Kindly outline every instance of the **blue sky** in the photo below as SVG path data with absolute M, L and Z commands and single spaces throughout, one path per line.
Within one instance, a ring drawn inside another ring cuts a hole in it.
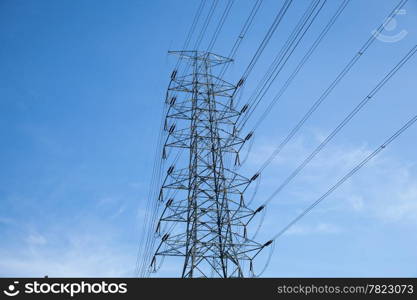
M 176 59 L 167 55 L 168 50 L 181 48 L 198 3 L 190 0 L 160 1 L 99 1 L 5 0 L 0 2 L 0 136 L 2 141 L 0 149 L 0 276 L 133 276 L 145 201 L 147 196 L 162 105 L 167 84 Z M 275 251 L 264 276 L 417 276 L 417 167 L 416 162 L 417 128 L 412 128 L 275 243 Z M 414 57 L 378 94 L 375 98 L 269 206 L 259 238 L 267 240 L 410 118 L 417 112 L 416 93 L 417 61 Z M 398 2 L 389 0 L 352 0 L 331 31 L 256 133 L 254 145 L 242 173 L 251 175 L 279 143 Z M 406 32 L 397 42 L 377 40 L 278 158 L 265 170 L 256 202 L 261 203 L 274 189 L 417 42 L 417 2 L 410 0 L 395 20 L 383 33 L 387 38 Z M 237 82 L 283 1 L 265 0 L 226 77 L 230 82 Z M 247 81 L 242 98 L 248 98 L 299 17 L 310 1 L 296 0 Z M 269 91 L 265 99 L 271 99 L 339 5 L 339 1 L 328 1 L 303 41 Z M 213 51 L 224 55 L 228 53 L 253 3 L 239 0 L 234 5 Z M 176 266 L 168 261 L 159 276 L 177 276 Z M 212 23 L 202 45 L 207 44 L 214 27 Z M 219 17 L 226 1 L 221 1 L 214 20 Z M 259 111 L 269 103 L 264 100 Z

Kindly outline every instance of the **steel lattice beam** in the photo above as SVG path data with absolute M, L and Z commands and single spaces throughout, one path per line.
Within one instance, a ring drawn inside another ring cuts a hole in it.
M 175 51 L 170 53 L 179 55 L 188 62 L 191 73 L 180 77 L 173 73 L 166 97 L 167 112 L 164 129 L 168 134 L 163 147 L 163 159 L 167 159 L 169 151 L 185 151 L 187 158 L 180 167 L 172 165 L 167 170 L 166 176 L 160 189 L 158 201 L 163 208 L 155 231 L 161 240 L 152 259 L 151 267 L 156 268 L 157 257 L 184 257 L 181 277 L 244 277 L 245 264 L 252 267 L 252 259 L 266 246 L 248 238 L 247 229 L 249 223 L 263 207 L 253 210 L 245 204 L 244 193 L 252 180 L 238 174 L 228 166 L 231 155 L 238 155 L 239 150 L 247 139 L 239 137 L 235 125 L 241 112 L 233 106 L 233 99 L 238 87 L 212 75 L 212 68 L 219 64 L 230 63 L 230 59 L 209 52 L 193 51 Z

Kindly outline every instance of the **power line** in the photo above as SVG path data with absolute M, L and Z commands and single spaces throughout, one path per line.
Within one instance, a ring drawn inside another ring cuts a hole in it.
M 322 103 L 352 68 L 363 55 L 372 44 L 380 33 L 384 30 L 384 26 L 385 22 L 383 22 L 376 31 L 376 34 L 372 34 L 359 50 L 332 82 L 329 86 L 315 102 L 307 112 L 270 156 L 259 169 L 258 173 L 263 171 L 275 158 L 295 135 L 301 128 L 304 124 L 319 107 Z M 388 18 L 395 16 L 398 10 L 402 8 L 408 0 L 401 0 L 393 9 L 388 16 Z
M 413 116 L 406 124 L 397 131 L 380 146 L 369 155 L 357 165 L 349 172 L 335 184 L 325 193 L 314 202 L 295 218 L 287 225 L 275 235 L 273 237 L 270 241 L 274 241 L 281 237 L 285 232 L 306 215 L 313 209 L 321 202 L 330 195 L 346 181 L 356 173 L 372 159 L 387 147 L 391 143 L 395 140 L 405 131 L 414 124 L 417 120 L 417 115 Z
M 204 36 L 216 8 L 218 3 L 218 0 L 213 0 L 212 4 L 206 17 L 199 35 L 194 45 L 194 49 L 198 49 Z
M 151 218 L 149 216 L 147 223 L 149 223 L 148 235 L 144 245 L 145 253 L 143 256 L 143 260 L 141 268 L 142 276 L 145 276 L 146 273 L 150 274 L 149 273 L 147 266 L 150 259 L 153 247 L 154 247 L 155 239 L 153 236 L 154 228 L 158 210 L 158 201 L 154 201 Z M 198 49 L 199 46 L 210 22 L 214 12 L 218 3 L 218 0 L 214 0 L 211 6 L 207 15 L 195 44 L 195 48 Z M 209 47 L 213 47 L 215 42 L 230 11 L 233 1 L 229 1 L 223 14 L 216 29 L 212 39 L 210 42 Z M 188 45 L 195 28 L 204 6 L 203 1 L 197 10 L 195 17 L 188 36 L 184 45 Z M 155 184 L 153 196 L 152 198 L 156 199 L 157 195 L 157 187 L 161 181 L 158 179 Z M 161 162 L 157 168 L 157 173 L 156 177 L 159 178 L 162 170 L 162 164 Z M 184 72 L 186 73 L 189 65 L 188 64 Z M 147 208 L 147 213 L 149 210 Z M 171 80 L 172 83 L 172 77 Z
M 182 51 L 178 54 L 186 56 L 193 71 L 187 83 L 173 86 L 168 92 L 175 91 L 184 93 L 184 102 L 171 101 L 170 105 L 179 113 L 166 115 L 166 119 L 177 125 L 169 128 L 169 137 L 163 146 L 172 149 L 186 149 L 190 158 L 177 168 L 172 165 L 167 169 L 167 175 L 162 183 L 158 200 L 164 207 L 157 224 L 156 234 L 160 236 L 160 241 L 154 252 L 150 266 L 154 268 L 158 265 L 156 261 L 161 257 L 184 257 L 182 277 L 207 277 L 210 272 L 219 277 L 244 277 L 244 264 L 250 263 L 262 248 L 262 244 L 248 238 L 246 234 L 242 235 L 252 218 L 258 211 L 250 208 L 240 201 L 245 186 L 250 180 L 227 168 L 224 163 L 225 153 L 232 152 L 243 142 L 232 130 L 235 111 L 233 107 L 223 105 L 224 97 L 233 97 L 235 86 L 222 83 L 218 85 L 214 83 L 216 77 L 211 74 L 211 67 L 220 63 L 230 63 L 229 59 L 210 53 L 198 51 Z M 221 142 L 230 136 L 234 139 L 235 147 Z M 178 192 L 178 197 L 169 196 Z M 161 227 L 168 231 L 160 232 Z
M 224 23 L 227 18 L 234 3 L 234 0 L 228 0 L 227 4 L 221 16 L 214 32 L 207 48 L 206 52 L 211 52 L 223 27 Z M 194 49 L 198 50 L 199 46 L 201 43 L 204 37 L 215 10 L 218 4 L 218 0 L 214 0 L 207 15 L 199 35 L 196 42 Z M 186 66 L 182 73 L 187 73 L 188 71 L 189 65 Z
M 233 46 L 230 51 L 229 57 L 231 60 L 235 56 L 243 38 L 246 36 L 261 5 L 263 0 L 257 0 L 251 10 L 249 15 L 246 19 L 242 28 Z M 222 27 L 224 22 L 228 15 L 231 7 L 232 3 L 226 7 L 222 17 L 219 22 L 218 26 L 219 30 L 216 30 L 213 36 L 212 40 L 216 38 Z M 198 19 L 201 15 L 201 10 L 203 9 L 205 2 L 201 1 L 199 8 L 194 19 L 193 26 L 198 23 Z M 230 65 L 231 64 L 223 64 L 219 77 L 220 79 L 224 74 Z M 188 43 L 185 43 L 183 49 L 186 50 Z M 187 72 L 189 65 L 187 65 L 185 72 Z M 190 30 L 189 34 L 194 31 L 194 29 Z M 191 39 L 187 38 L 188 42 Z M 173 164 L 177 163 L 175 160 Z M 182 59 L 182 55 L 180 58 Z
M 311 2 L 292 31 L 290 35 L 276 56 L 261 80 L 258 84 L 255 90 L 250 97 L 248 103 L 244 105 L 244 108 L 250 108 L 243 112 L 239 115 L 236 121 L 236 127 L 239 132 L 245 124 L 248 118 L 253 112 L 256 107 L 264 96 L 271 85 L 283 68 L 303 38 L 326 3 L 326 0 L 322 1 L 321 6 L 319 6 L 321 0 L 316 0 Z M 241 79 L 242 84 L 245 82 Z M 256 105 L 252 104 L 257 101 Z M 242 115 L 244 119 L 241 119 Z
M 303 162 L 299 165 L 267 199 L 264 204 L 265 205 L 268 203 L 290 183 L 319 152 L 343 129 L 353 118 L 376 94 L 413 56 L 417 51 L 417 45 L 415 45 L 390 71 L 371 91 L 345 118 L 323 141 Z
M 228 0 L 227 4 L 216 28 L 211 40 L 210 41 L 207 50 L 207 52 L 211 52 L 218 37 L 221 31 L 225 21 L 227 18 L 234 3 L 234 0 Z
M 251 10 L 249 15 L 246 19 L 243 26 L 236 39 L 236 40 L 227 57 L 233 60 L 244 38 L 247 34 L 259 9 L 262 4 L 262 0 L 256 0 Z M 224 65 L 223 65 L 221 70 L 219 74 L 219 78 L 222 78 L 227 70 L 229 68 L 230 64 L 226 64 Z
M 285 0 L 285 1 L 268 30 L 262 41 L 256 51 L 250 62 L 244 72 L 242 78 L 243 81 L 245 81 L 254 67 L 265 48 L 269 42 L 272 36 L 278 27 L 292 2 L 292 0 Z
M 146 205 L 145 220 L 139 244 L 138 257 L 136 271 L 142 278 L 147 272 L 147 266 L 151 251 L 151 245 L 153 237 L 153 228 L 157 213 L 157 201 L 151 201 L 156 199 L 157 189 L 161 179 L 160 178 L 163 166 L 163 162 L 161 154 L 161 150 L 163 134 L 163 125 L 164 119 L 162 116 L 161 121 L 160 129 L 155 150 L 155 160 L 152 173 L 149 193 Z M 194 17 L 191 25 L 184 42 L 183 49 L 187 49 L 200 18 L 205 5 L 205 0 L 201 0 Z M 178 70 L 182 57 L 179 57 L 176 66 L 174 70 Z M 166 106 L 163 107 L 162 115 L 165 115 Z M 140 257 L 142 257 L 142 263 L 138 262 Z M 172 84 L 172 77 L 169 86 Z M 168 97 L 167 93 L 166 97 Z M 167 102 L 167 98 L 165 102 Z
M 200 18 L 206 2 L 205 0 L 201 0 L 194 17 L 193 20 L 193 21 L 188 32 L 182 48 L 182 50 L 186 50 L 187 49 L 190 42 L 193 34 L 195 30 Z M 175 70 L 177 70 L 182 60 L 182 57 L 180 56 L 174 69 Z
M 279 91 L 275 96 L 258 120 L 255 124 L 250 132 L 255 132 L 262 122 L 267 116 L 269 114 L 273 107 L 281 97 L 290 85 L 296 76 L 300 71 L 320 44 L 331 28 L 342 13 L 348 4 L 349 4 L 350 0 L 344 0 L 340 5 L 337 10 L 333 16 L 318 36 L 292 73 Z
M 245 114 L 243 119 L 236 125 L 240 128 L 243 128 L 247 121 L 254 111 L 286 64 L 293 53 L 303 38 L 326 3 L 324 0 L 317 11 L 315 11 L 320 3 L 320 0 L 316 1 L 312 1 L 311 4 L 300 19 L 284 45 L 278 53 L 267 71 L 248 100 L 247 105 L 249 108 Z
M 271 244 L 395 139 L 417 121 L 417 115 L 408 122 L 376 150 L 336 183 L 333 187 L 263 245 L 254 240 L 262 224 L 262 218 L 253 237 L 248 238 L 247 227 L 256 214 L 263 210 L 261 215 L 265 215 L 267 206 L 304 168 L 354 117 L 417 51 L 416 44 L 397 64 L 343 120 L 313 152 L 288 176 L 259 208 L 252 210 L 244 194 L 251 183 L 258 178 L 265 169 L 295 135 L 368 49 L 386 26 L 385 20 L 342 70 L 252 178 L 247 178 L 228 166 L 231 156 L 238 155 L 244 144 L 267 116 L 301 69 L 311 56 L 347 5 L 350 0 L 343 0 L 335 13 L 316 39 L 245 138 L 238 136 L 314 22 L 328 0 L 312 0 L 307 7 L 242 110 L 237 110 L 237 104 L 233 103 L 237 90 L 245 83 L 292 4 L 292 0 L 284 0 L 236 86 L 223 80 L 223 76 L 241 44 L 262 4 L 262 0 L 256 0 L 230 52 L 229 58 L 211 53 L 231 11 L 235 0 L 227 0 L 214 26 L 213 34 L 207 38 L 207 52 L 199 49 L 218 6 L 218 0 L 212 1 L 194 43 L 194 50 L 187 49 L 197 28 L 206 3 L 201 0 L 183 45 L 183 51 L 177 51 L 180 55 L 168 86 L 160 131 L 155 151 L 156 159 L 153 168 L 150 189 L 146 205 L 145 223 L 140 241 L 137 268 L 142 277 L 148 277 L 152 271 L 160 267 L 159 257 L 184 257 L 182 277 L 208 276 L 243 277 L 249 265 L 249 276 L 254 276 L 252 262 L 262 249 Z M 408 0 L 401 0 L 387 18 L 391 19 Z M 212 66 L 224 64 L 218 76 L 212 75 Z M 180 64 L 184 57 L 190 62 L 184 66 Z M 181 153 L 188 151 L 188 158 L 181 158 Z M 187 74 L 190 67 L 193 73 Z

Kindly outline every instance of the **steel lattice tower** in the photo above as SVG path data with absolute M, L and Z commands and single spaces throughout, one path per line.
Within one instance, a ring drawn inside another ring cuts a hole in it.
M 233 159 L 235 164 L 239 164 L 239 151 L 251 134 L 242 139 L 236 129 L 236 120 L 248 107 L 237 110 L 233 103 L 234 96 L 242 82 L 233 85 L 212 74 L 213 67 L 231 62 L 230 59 L 209 52 L 193 51 L 175 51 L 170 53 L 179 55 L 187 64 L 186 70 L 192 69 L 189 75 L 178 76 L 176 70 L 172 74 L 166 97 L 167 110 L 164 128 L 167 134 L 162 153 L 164 161 L 177 152 L 176 160 L 166 169 L 166 176 L 160 188 L 158 200 L 161 207 L 161 214 L 156 226 L 156 233 L 159 237 L 160 241 L 152 258 L 151 267 L 156 269 L 157 259 L 169 256 L 183 258 L 182 277 L 242 277 L 252 273 L 252 261 L 267 244 L 260 244 L 248 237 L 248 225 L 254 217 L 264 206 L 252 210 L 245 203 L 244 191 L 258 175 L 248 178 L 237 174 L 229 165 Z M 187 154 L 181 162 L 178 158 L 181 154 Z

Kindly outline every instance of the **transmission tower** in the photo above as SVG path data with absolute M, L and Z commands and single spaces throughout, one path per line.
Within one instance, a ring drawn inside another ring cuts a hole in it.
M 155 271 L 165 257 L 176 257 L 182 259 L 181 277 L 242 277 L 253 274 L 253 260 L 268 243 L 262 245 L 248 237 L 248 225 L 263 208 L 251 209 L 246 205 L 244 194 L 250 183 L 258 178 L 258 173 L 249 179 L 236 173 L 230 165 L 233 159 L 235 166 L 239 164 L 239 151 L 245 142 L 251 138 L 251 133 L 244 138 L 239 137 L 235 125 L 237 119 L 248 107 L 237 110 L 233 102 L 234 96 L 242 82 L 233 85 L 213 75 L 212 70 L 219 65 L 230 63 L 231 59 L 208 52 L 198 51 L 173 51 L 169 53 L 178 55 L 186 64 L 186 70 L 191 70 L 189 75 L 178 76 L 177 71 L 173 71 L 166 97 L 167 112 L 163 129 L 168 133 L 162 151 L 163 160 L 167 160 L 169 156 L 175 155 L 173 163 L 166 170 L 166 174 L 159 191 L 158 202 L 161 207 L 161 214 L 156 226 L 156 233 L 160 241 L 152 257 L 150 267 Z M 185 153 L 185 158 L 179 159 Z

